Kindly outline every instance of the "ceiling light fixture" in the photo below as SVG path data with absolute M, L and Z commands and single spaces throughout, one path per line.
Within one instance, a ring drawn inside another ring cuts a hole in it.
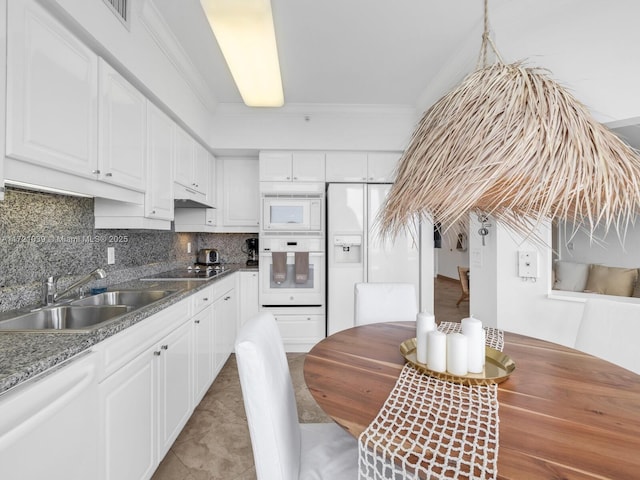
M 201 0 L 201 4 L 245 104 L 252 107 L 279 107 L 285 104 L 270 0 Z
M 490 216 L 517 234 L 545 243 L 537 234 L 537 227 L 552 219 L 567 220 L 593 234 L 598 226 L 613 227 L 622 235 L 640 212 L 640 155 L 612 132 L 594 119 L 586 108 L 542 69 L 525 67 L 522 63 L 504 64 L 489 34 L 487 4 L 485 0 L 485 22 L 479 66 L 458 86 L 448 93 L 426 111 L 400 161 L 395 180 L 379 218 L 382 234 L 394 236 L 417 219 L 429 218 L 443 226 L 443 231 L 459 229 L 471 213 Z M 494 51 L 497 62 L 487 65 L 488 46 Z

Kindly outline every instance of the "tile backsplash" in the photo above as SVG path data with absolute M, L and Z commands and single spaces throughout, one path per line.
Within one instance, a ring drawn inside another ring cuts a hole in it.
M 52 194 L 11 188 L 7 188 L 4 201 L 0 203 L 0 312 L 39 303 L 42 280 L 51 275 L 61 276 L 60 284 L 62 288 L 99 266 L 108 273 L 105 279 L 95 281 L 91 286 L 107 286 L 143 276 L 192 264 L 199 248 L 218 248 L 223 263 L 245 263 L 247 256 L 242 251 L 246 239 L 257 235 L 245 234 L 176 233 L 172 231 L 138 230 L 107 230 L 94 228 L 93 199 Z M 115 247 L 115 265 L 107 265 L 107 247 Z M 191 241 L 192 253 L 187 253 L 187 245 Z

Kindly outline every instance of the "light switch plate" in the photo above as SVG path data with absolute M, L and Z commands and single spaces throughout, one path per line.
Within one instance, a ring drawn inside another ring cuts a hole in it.
M 518 251 L 518 273 L 519 277 L 524 278 L 538 278 L 538 256 L 537 251 Z

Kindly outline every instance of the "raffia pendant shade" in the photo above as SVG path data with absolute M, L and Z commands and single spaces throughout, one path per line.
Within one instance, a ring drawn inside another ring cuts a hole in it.
M 428 109 L 419 123 L 397 169 L 395 181 L 379 218 L 381 234 L 392 237 L 417 219 L 427 218 L 440 223 L 444 232 L 465 221 L 469 213 L 489 214 L 507 227 L 525 236 L 533 232 L 539 222 L 552 218 L 568 220 L 592 233 L 597 225 L 614 226 L 621 232 L 640 211 L 640 155 L 594 119 L 587 109 L 543 70 L 524 67 L 521 63 L 505 64 L 500 62 L 477 70 L 465 78 L 461 84 Z

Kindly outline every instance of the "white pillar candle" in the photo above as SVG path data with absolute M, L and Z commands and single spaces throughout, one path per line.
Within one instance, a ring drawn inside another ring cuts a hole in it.
M 479 319 L 472 317 L 462 319 L 462 331 L 467 339 L 468 347 L 467 370 L 472 373 L 482 373 L 484 369 L 485 353 L 485 339 L 484 330 L 482 326 L 482 322 Z
M 433 330 L 427 333 L 427 365 L 429 369 L 438 372 L 442 372 L 446 371 L 447 353 L 447 335 L 444 333 L 437 330 Z
M 428 347 L 427 342 L 427 335 L 429 331 L 435 330 L 435 316 L 430 313 L 422 312 L 417 314 L 416 325 L 416 339 L 417 343 L 416 352 L 417 362 L 427 365 L 427 354 Z
M 447 335 L 447 371 L 454 375 L 466 375 L 468 371 L 467 369 L 468 357 L 468 341 L 466 336 L 460 333 L 452 333 Z

